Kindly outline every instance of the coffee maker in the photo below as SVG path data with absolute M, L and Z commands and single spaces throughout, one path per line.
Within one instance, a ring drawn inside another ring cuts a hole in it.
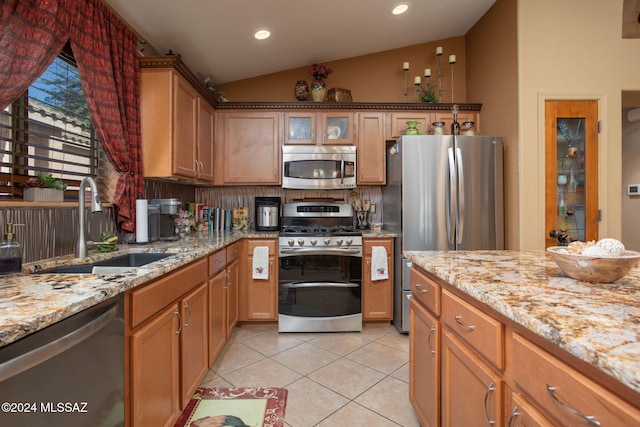
M 180 208 L 180 202 L 175 198 L 170 198 L 166 199 L 153 199 L 148 203 L 151 205 L 158 206 L 160 211 L 159 220 L 159 239 L 167 241 L 176 240 L 180 237 L 175 232 L 175 228 L 174 219 L 177 215 Z
M 276 231 L 280 230 L 280 219 L 281 197 L 255 197 L 255 227 L 257 231 Z

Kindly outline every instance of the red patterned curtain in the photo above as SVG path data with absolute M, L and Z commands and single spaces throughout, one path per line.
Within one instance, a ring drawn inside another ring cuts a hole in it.
M 93 123 L 99 134 L 102 146 L 113 165 L 120 174 L 113 203 L 118 206 L 118 222 L 122 230 L 131 232 L 135 231 L 135 201 L 138 193 L 143 193 L 143 187 L 140 118 L 139 107 L 139 61 L 137 53 L 138 38 L 136 34 L 119 19 L 99 0 L 87 0 L 78 6 L 78 20 L 71 35 L 71 42 Z
M 139 108 L 139 65 L 137 53 L 137 36 L 99 0 L 3 0 L 0 5 L 0 108 L 4 108 L 16 99 L 38 78 L 61 51 L 67 40 L 71 42 L 93 123 L 101 139 L 102 146 L 113 165 L 120 174 L 113 203 L 118 206 L 118 223 L 123 231 L 135 232 L 135 196 L 143 191 L 141 140 Z
M 76 0 L 5 0 L 0 3 L 0 109 L 4 109 L 24 92 L 46 69 L 61 51 L 69 37 L 75 14 L 69 11 L 75 9 Z

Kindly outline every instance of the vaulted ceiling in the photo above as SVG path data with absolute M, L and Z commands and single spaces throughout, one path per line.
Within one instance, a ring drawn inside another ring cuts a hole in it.
M 319 1 L 301 0 L 104 0 L 145 40 L 161 54 L 172 52 L 178 54 L 190 69 L 205 76 L 211 76 L 216 84 L 224 83 L 318 63 L 342 59 L 463 35 L 468 31 L 493 4 L 495 0 L 325 0 Z M 272 36 L 265 40 L 257 40 L 252 36 L 257 29 L 268 29 Z M 410 8 L 403 14 L 396 16 L 391 13 L 392 7 L 404 2 Z

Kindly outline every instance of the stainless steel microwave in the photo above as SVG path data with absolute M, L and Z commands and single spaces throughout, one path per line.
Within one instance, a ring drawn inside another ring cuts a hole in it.
M 356 187 L 356 146 L 283 146 L 282 187 L 292 189 L 347 189 Z

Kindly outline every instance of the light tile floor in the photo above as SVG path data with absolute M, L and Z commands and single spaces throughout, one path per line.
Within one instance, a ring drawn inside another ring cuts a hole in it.
M 409 357 L 409 335 L 399 334 L 393 326 L 365 327 L 362 332 L 338 333 L 278 333 L 276 326 L 242 326 L 236 328 L 202 383 L 201 387 L 282 387 L 288 390 L 285 422 L 287 427 L 334 426 L 419 427 L 418 421 L 408 399 Z

